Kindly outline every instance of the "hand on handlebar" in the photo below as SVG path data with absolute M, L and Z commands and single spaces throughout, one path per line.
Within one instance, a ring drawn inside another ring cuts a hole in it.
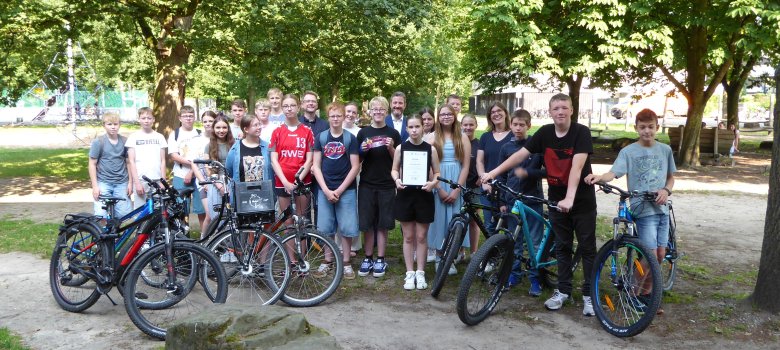
M 572 209 L 573 205 L 573 199 L 566 198 L 558 202 L 557 206 L 559 211 L 563 213 L 567 213 Z

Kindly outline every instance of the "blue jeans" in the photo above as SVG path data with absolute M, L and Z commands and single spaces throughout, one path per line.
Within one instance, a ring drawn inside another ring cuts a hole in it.
M 318 205 L 317 216 L 317 229 L 322 233 L 329 236 L 335 235 L 337 228 L 341 235 L 348 238 L 359 237 L 357 207 L 357 196 L 355 188 L 344 191 L 336 203 L 332 203 L 328 201 L 323 191 L 318 191 L 317 200 Z
M 532 214 L 527 214 L 526 216 L 527 222 L 525 223 L 527 226 L 534 246 L 534 250 L 538 251 L 543 235 L 543 222 L 532 216 Z M 515 242 L 514 251 L 515 259 L 512 268 L 511 274 L 518 278 L 522 277 L 523 263 L 521 259 L 523 255 L 525 239 L 521 230 Z M 543 208 L 541 203 L 535 203 L 528 206 L 541 215 L 543 212 Z M 527 273 L 529 278 L 538 278 L 539 274 L 538 269 L 529 269 Z M 517 225 L 515 220 L 507 220 L 507 228 L 513 233 Z M 530 249 L 528 249 L 529 253 L 529 259 L 534 259 L 530 255 Z
M 196 190 L 189 196 L 185 197 L 186 204 L 185 205 L 185 215 L 188 216 L 191 212 L 195 214 L 205 214 L 205 209 L 202 203 L 200 193 L 196 188 L 195 181 L 198 181 L 193 177 L 192 181 L 189 185 L 185 185 L 183 178 L 175 177 L 173 179 L 173 187 L 178 190 L 189 188 L 195 188 Z M 190 211 L 190 204 L 193 207 Z
M 106 196 L 124 198 L 124 200 L 117 202 L 115 206 L 115 217 L 120 218 L 126 215 L 132 211 L 132 205 L 127 194 L 128 183 L 118 183 L 114 184 L 99 181 L 98 185 L 101 196 Z M 102 208 L 103 204 L 100 200 L 94 203 L 94 214 L 106 217 L 106 211 Z
M 669 239 L 669 214 L 655 214 L 653 215 L 646 216 L 639 218 L 635 218 L 635 222 L 638 236 L 643 245 L 650 250 L 654 250 L 660 247 L 666 247 Z

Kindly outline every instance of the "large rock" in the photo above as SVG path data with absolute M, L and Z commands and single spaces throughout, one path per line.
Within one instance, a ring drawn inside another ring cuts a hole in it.
M 216 304 L 199 313 L 178 321 L 168 327 L 166 339 L 166 349 L 192 350 L 197 349 L 341 349 L 334 338 L 325 331 L 308 323 L 304 316 L 287 308 L 272 306 L 251 307 L 220 304 Z

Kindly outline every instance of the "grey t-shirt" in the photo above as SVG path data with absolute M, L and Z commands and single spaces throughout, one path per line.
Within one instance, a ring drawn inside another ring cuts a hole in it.
M 107 136 L 103 135 L 93 140 L 90 148 L 89 157 L 97 160 L 97 180 L 100 182 L 115 184 L 120 183 L 127 183 L 129 178 L 126 163 L 127 154 L 125 146 L 126 138 L 120 135 L 117 144 L 112 144 Z
M 668 174 L 676 172 L 676 167 L 674 161 L 671 147 L 656 141 L 653 146 L 647 147 L 642 146 L 638 141 L 621 150 L 611 169 L 618 178 L 628 173 L 627 181 L 628 191 L 657 191 L 665 186 Z M 641 217 L 668 212 L 668 206 L 659 206 L 653 202 L 636 199 L 630 204 L 635 217 Z

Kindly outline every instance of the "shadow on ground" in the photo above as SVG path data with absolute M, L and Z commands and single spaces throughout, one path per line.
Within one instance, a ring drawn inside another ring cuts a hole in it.
M 90 188 L 89 181 L 64 179 L 56 177 L 16 177 L 18 178 L 0 179 L 0 188 L 4 188 L 3 196 L 23 196 L 39 194 L 65 194 L 77 189 Z

